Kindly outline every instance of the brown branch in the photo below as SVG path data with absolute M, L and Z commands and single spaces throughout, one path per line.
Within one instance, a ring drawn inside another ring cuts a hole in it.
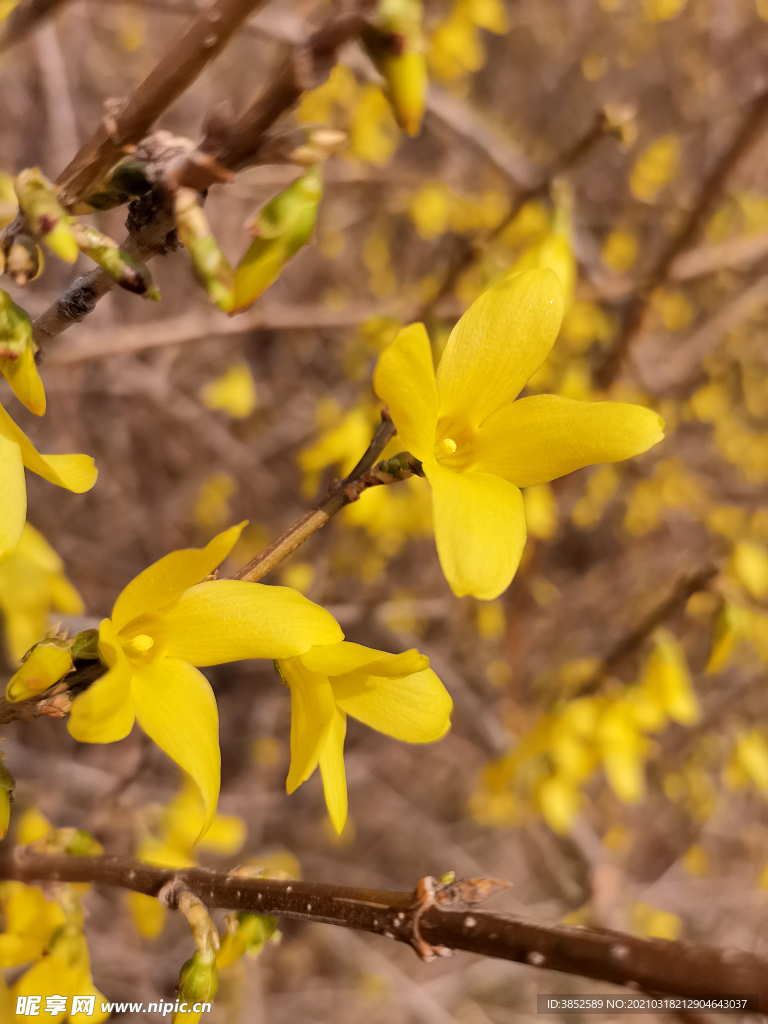
M 424 878 L 414 893 L 374 890 L 312 882 L 253 878 L 196 868 L 180 871 L 113 856 L 87 857 L 43 854 L 25 846 L 8 849 L 0 859 L 0 878 L 26 882 L 85 882 L 115 886 L 155 897 L 159 895 L 172 907 L 181 890 L 199 897 L 209 909 L 222 908 L 330 924 L 380 935 L 422 949 L 463 950 L 652 992 L 680 996 L 754 996 L 759 1003 L 749 1010 L 768 1010 L 768 963 L 750 953 L 675 941 L 643 939 L 615 931 L 569 927 L 480 910 L 473 905 L 486 892 L 500 888 L 487 880 L 476 879 L 437 888 L 436 898 L 424 900 Z M 470 900 L 461 898 L 467 888 L 480 894 Z
M 394 314 L 397 308 L 392 302 L 365 303 L 346 307 L 342 310 L 330 310 L 322 303 L 301 303 L 293 306 L 261 301 L 250 311 L 235 318 L 228 318 L 213 310 L 201 310 L 142 323 L 113 327 L 103 330 L 82 332 L 57 344 L 46 357 L 46 367 L 78 364 L 90 360 L 129 354 L 170 345 L 189 344 L 214 338 L 235 337 L 258 329 L 277 330 L 329 330 L 354 328 L 369 317 Z
M 341 47 L 359 34 L 364 22 L 363 12 L 368 0 L 361 0 L 329 18 L 304 44 L 293 47 L 281 68 L 263 91 L 237 120 L 227 125 L 216 124 L 199 148 L 177 171 L 177 182 L 202 191 L 219 179 L 221 167 L 233 172 L 258 160 L 258 152 L 268 129 L 297 102 L 302 92 L 316 87 L 329 75 Z
M 183 37 L 175 42 L 152 71 L 115 113 L 107 116 L 91 138 L 81 149 L 58 179 L 61 201 L 71 209 L 85 196 L 121 157 L 146 136 L 160 115 L 185 92 L 208 63 L 219 53 L 248 17 L 265 0 L 213 0 L 196 19 Z
M 438 293 L 422 307 L 416 319 L 425 320 L 430 317 L 439 303 L 453 291 L 460 276 L 481 256 L 484 249 L 498 238 L 512 222 L 525 204 L 546 194 L 555 178 L 574 167 L 610 129 L 606 116 L 602 111 L 595 119 L 586 133 L 555 158 L 536 185 L 521 191 L 515 196 L 510 209 L 500 223 L 480 240 L 463 237 L 457 238 L 455 249 L 449 258 L 448 265 Z
M 615 380 L 621 371 L 624 361 L 633 342 L 643 329 L 653 293 L 666 281 L 676 258 L 690 246 L 703 223 L 715 206 L 730 175 L 742 158 L 758 139 L 768 120 L 768 89 L 753 101 L 736 135 L 703 183 L 697 201 L 688 214 L 680 231 L 668 242 L 642 285 L 626 307 L 619 336 L 594 375 L 599 387 L 606 388 Z
M 144 264 L 157 255 L 165 255 L 179 246 L 170 196 L 166 189 L 160 187 L 153 189 L 130 205 L 127 223 L 129 234 L 122 248 Z M 99 300 L 116 286 L 116 281 L 101 268 L 97 267 L 72 282 L 58 299 L 32 322 L 34 342 L 41 348 L 92 312 Z
M 573 698 L 587 695 L 595 692 L 608 675 L 626 659 L 637 651 L 654 630 L 682 608 L 693 594 L 703 590 L 720 571 L 720 566 L 713 564 L 709 564 L 692 573 L 684 575 L 678 579 L 669 595 L 649 611 L 635 627 L 617 641 L 603 658 L 594 674 L 580 685 L 572 695 Z
M 388 414 L 382 413 L 382 420 L 366 452 L 352 471 L 347 477 L 333 485 L 324 499 L 295 523 L 284 533 L 230 578 L 254 583 L 263 578 L 279 563 L 316 532 L 345 505 L 357 499 L 364 489 L 375 484 L 385 483 L 383 479 L 375 479 L 370 474 L 381 453 L 395 434 L 395 428 Z

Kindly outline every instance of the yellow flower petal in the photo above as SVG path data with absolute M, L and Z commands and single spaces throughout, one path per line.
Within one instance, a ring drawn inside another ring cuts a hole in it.
M 443 571 L 453 592 L 458 596 L 471 595 L 477 598 L 489 600 L 496 598 L 508 587 L 517 569 L 526 539 L 526 529 L 522 494 L 518 488 L 497 476 L 478 472 L 457 473 L 434 463 L 424 465 L 425 474 L 433 490 L 433 514 L 437 549 Z
M 116 630 L 120 631 L 129 622 L 140 615 L 155 612 L 176 600 L 186 590 L 205 579 L 228 555 L 237 541 L 245 525 L 245 521 L 217 535 L 202 549 L 184 549 L 171 552 L 144 570 L 126 586 L 117 599 L 113 608 L 112 617 Z
M 374 377 L 374 388 L 379 398 L 386 402 L 399 436 L 408 450 L 420 460 L 433 458 L 438 408 L 438 394 L 429 338 L 423 323 L 414 323 L 400 331 L 395 341 L 380 355 Z
M 206 832 L 216 812 L 220 783 L 220 761 L 218 715 L 215 698 L 207 679 L 188 663 L 170 657 L 161 657 L 142 665 L 133 675 L 132 694 L 138 722 L 147 735 L 193 779 L 199 788 L 205 808 L 205 817 L 200 836 Z
M 20 543 L 24 527 L 26 512 L 26 485 L 21 452 L 17 443 L 0 432 L 0 563 L 9 557 Z
M 621 461 L 642 453 L 663 439 L 663 421 L 658 414 L 644 407 L 621 402 L 584 402 L 553 395 L 538 395 L 522 399 L 500 410 L 485 423 L 476 436 L 475 445 L 476 465 L 479 470 L 501 476 L 520 487 L 528 487 L 550 481 L 588 465 Z
M 563 311 L 560 283 L 553 271 L 546 269 L 507 275 L 482 294 L 469 308 L 454 327 L 440 362 L 437 373 L 440 418 L 456 417 L 477 427 L 499 408 L 514 400 L 549 352 L 558 334 Z
M 131 697 L 131 668 L 116 634 L 113 623 L 108 619 L 104 619 L 99 627 L 99 648 L 102 657 L 109 667 L 109 671 L 73 701 L 68 724 L 69 733 L 79 742 L 108 743 L 122 739 L 130 733 L 134 720 L 134 712 Z
M 327 677 L 309 671 L 302 663 L 301 658 L 280 659 L 280 670 L 291 689 L 291 761 L 286 787 L 289 794 L 293 793 L 314 771 L 336 710 L 332 690 Z
M 126 903 L 134 925 L 141 936 L 146 939 L 152 940 L 158 938 L 163 930 L 167 915 L 167 907 L 156 898 L 135 892 L 128 892 L 126 896 Z
M 429 659 L 414 649 L 398 655 L 391 654 L 346 641 L 338 643 L 313 647 L 302 656 L 302 662 L 311 671 L 330 676 L 340 676 L 350 672 L 364 671 L 371 674 L 389 677 L 402 676 L 429 668 Z
M 0 406 L 0 435 L 16 443 L 20 450 L 24 465 L 33 472 L 52 483 L 78 493 L 82 493 L 90 489 L 96 481 L 97 471 L 93 459 L 89 456 L 77 454 L 44 455 L 38 452 L 32 443 L 15 423 L 2 406 Z
M 370 727 L 399 740 L 414 743 L 428 743 L 441 738 L 449 730 L 452 700 L 439 678 L 430 668 L 399 677 L 389 678 L 371 675 L 359 681 L 350 676 L 331 680 L 334 698 L 339 708 Z
M 17 399 L 28 409 L 36 415 L 41 416 L 46 412 L 46 398 L 44 388 L 35 362 L 33 346 L 30 342 L 16 360 L 2 360 L 2 372 L 8 381 Z
M 169 608 L 159 614 L 150 628 L 157 644 L 169 655 L 199 666 L 214 665 L 243 659 L 291 657 L 303 653 L 315 644 L 336 643 L 344 636 L 332 615 L 297 592 L 288 588 L 231 580 L 205 582 L 189 589 Z
M 326 803 L 331 820 L 337 833 L 341 834 L 347 818 L 348 804 L 343 748 L 346 729 L 346 716 L 336 708 L 333 715 L 324 744 L 319 755 L 319 765 L 322 777 Z

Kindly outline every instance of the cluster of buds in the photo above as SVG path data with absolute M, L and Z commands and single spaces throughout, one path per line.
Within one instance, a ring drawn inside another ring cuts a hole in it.
M 174 188 L 174 209 L 180 242 L 189 252 L 195 272 L 211 302 L 224 312 L 233 315 L 247 310 L 279 276 L 289 259 L 312 239 L 322 192 L 321 164 L 344 142 L 344 134 L 335 130 L 310 128 L 286 157 L 288 161 L 305 167 L 304 174 L 264 205 L 248 226 L 254 240 L 234 271 L 213 233 L 203 210 L 200 193 L 190 187 Z
M 18 286 L 24 286 L 40 274 L 43 264 L 40 240 L 65 263 L 73 264 L 82 252 L 105 270 L 121 288 L 157 301 L 160 296 L 146 267 L 129 253 L 119 247 L 116 242 L 93 227 L 84 225 L 66 211 L 58 200 L 55 186 L 35 167 L 20 173 L 13 182 L 21 214 L 6 231 L 0 252 L 0 266 Z M 133 195 L 118 168 L 111 177 L 117 181 L 113 189 L 111 178 L 106 192 L 96 194 L 84 208 L 85 213 L 95 207 L 108 208 L 112 199 L 116 202 L 131 199 Z M 141 185 L 133 182 L 134 174 L 129 176 L 131 189 L 141 189 Z M 0 333 L 0 340 L 5 340 L 4 333 Z

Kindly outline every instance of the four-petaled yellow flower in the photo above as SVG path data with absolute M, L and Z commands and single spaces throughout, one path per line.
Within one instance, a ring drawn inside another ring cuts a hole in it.
M 61 454 L 45 455 L 38 452 L 32 443 L 14 422 L 6 411 L 0 405 L 0 563 L 12 553 L 21 539 L 26 515 L 26 485 L 24 471 L 25 467 L 52 483 L 78 493 L 82 493 L 90 489 L 96 481 L 97 473 L 93 459 L 89 456 L 78 454 Z
M 295 591 L 286 588 L 231 580 L 205 580 L 233 548 L 245 523 L 219 534 L 205 548 L 173 551 L 139 574 L 118 596 L 110 619 L 103 620 L 99 629 L 99 652 L 110 669 L 72 703 L 68 731 L 81 742 L 112 742 L 128 736 L 136 718 L 144 731 L 198 784 L 205 806 L 204 833 L 215 815 L 220 781 L 220 759 L 217 706 L 209 682 L 196 668 L 245 659 L 287 657 L 303 654 L 316 644 L 333 643 L 341 638 L 341 629 L 330 614 Z
M 445 575 L 455 594 L 492 600 L 507 588 L 517 569 L 527 536 L 521 489 L 547 482 L 585 466 L 622 460 L 640 454 L 663 438 L 663 421 L 653 410 L 618 402 L 583 402 L 552 395 L 534 395 L 515 401 L 520 391 L 545 359 L 558 333 L 562 315 L 561 291 L 557 277 L 550 269 L 509 274 L 479 297 L 454 327 L 435 375 L 427 332 L 422 324 L 411 324 L 380 357 L 374 380 L 377 395 L 387 403 L 398 434 L 413 455 L 420 459 L 433 492 L 433 514 L 438 554 Z
M 291 762 L 287 783 L 289 795 L 309 778 L 319 764 L 329 813 L 335 828 L 341 833 L 347 817 L 347 795 L 343 749 L 348 714 L 372 728 L 397 739 L 413 743 L 428 743 L 440 739 L 450 727 L 451 698 L 436 675 L 429 667 L 429 659 L 415 650 L 396 655 L 374 650 L 346 641 L 315 646 L 299 656 L 278 659 L 279 672 L 292 691 Z

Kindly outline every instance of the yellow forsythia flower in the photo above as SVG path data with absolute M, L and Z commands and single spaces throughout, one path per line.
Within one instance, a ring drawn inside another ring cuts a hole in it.
M 336 643 L 342 635 L 333 617 L 298 593 L 285 588 L 231 580 L 205 580 L 233 548 L 245 524 L 240 524 L 216 536 L 204 549 L 186 549 L 170 553 L 139 574 L 118 596 L 110 617 L 99 626 L 99 652 L 109 671 L 73 701 L 68 727 L 75 740 L 98 743 L 114 742 L 128 735 L 136 718 L 142 728 L 198 785 L 205 805 L 204 833 L 211 824 L 216 808 L 220 779 L 217 706 L 209 682 L 196 668 L 244 659 L 298 656 L 318 643 Z
M 389 162 L 397 147 L 402 134 L 381 88 L 374 84 L 368 84 L 361 89 L 359 100 L 352 111 L 349 128 L 350 155 L 378 166 L 384 166 Z
M 510 584 L 519 563 L 527 536 L 521 488 L 543 484 L 586 465 L 623 460 L 646 450 L 663 438 L 662 420 L 655 412 L 638 406 L 614 402 L 583 402 L 552 395 L 536 395 L 515 401 L 519 392 L 548 355 L 559 329 L 562 313 L 561 291 L 557 277 L 550 269 L 509 274 L 480 296 L 454 327 L 435 376 L 428 334 L 422 324 L 409 325 L 380 357 L 374 379 L 376 392 L 387 403 L 399 436 L 414 456 L 420 460 L 433 492 L 433 515 L 438 555 L 453 593 L 493 600 Z
M 70 1024 L 99 1024 L 109 1016 L 109 1012 L 102 1010 L 103 995 L 95 988 L 91 974 L 90 961 L 86 940 L 82 933 L 70 924 L 57 931 L 45 955 L 30 967 L 14 985 L 11 991 L 13 1002 L 24 996 L 41 996 L 43 1008 L 49 996 L 65 997 L 67 1010 L 72 1010 L 72 996 L 94 996 L 94 1012 L 62 1013 L 46 1017 L 51 1022 L 67 1020 Z
M 13 554 L 0 564 L 0 610 L 3 614 L 7 656 L 12 665 L 16 666 L 27 651 L 44 636 L 49 627 L 49 618 L 52 610 L 69 615 L 81 615 L 85 609 L 81 597 L 66 577 L 62 560 L 38 531 L 27 522 L 24 527 L 21 539 Z
M 656 140 L 641 153 L 633 168 L 630 179 L 630 189 L 635 198 L 650 203 L 654 202 L 658 194 L 676 175 L 680 159 L 681 148 L 679 138 L 673 134 L 667 134 Z
M 31 442 L 14 422 L 4 408 L 0 405 L 0 562 L 10 556 L 21 540 L 26 516 L 26 487 L 24 471 L 25 467 L 52 483 L 78 493 L 87 492 L 94 484 L 98 474 L 91 456 L 75 454 L 46 455 L 39 453 Z
M 229 367 L 223 374 L 207 384 L 201 389 L 200 396 L 203 403 L 209 410 L 221 410 L 234 419 L 247 418 L 257 405 L 256 389 L 248 363 L 240 362 Z
M 26 313 L 14 303 L 7 293 L 0 289 L 0 372 L 6 378 L 18 400 L 36 415 L 43 415 L 46 407 L 45 392 L 35 362 L 36 346 L 33 341 L 31 323 Z
M 573 781 L 563 775 L 557 774 L 543 781 L 539 786 L 537 792 L 537 802 L 546 821 L 554 831 L 560 834 L 568 834 L 573 824 L 581 803 L 581 795 L 578 788 Z
M 755 599 L 761 599 L 768 595 L 768 553 L 763 546 L 747 541 L 741 541 L 735 546 L 731 562 L 732 571 L 739 581 Z
M 0 883 L 0 897 L 6 929 L 0 936 L 0 968 L 13 968 L 41 957 L 54 931 L 65 923 L 65 915 L 57 902 L 46 898 L 38 886 L 27 886 L 19 882 L 9 881 Z
M 699 720 L 701 712 L 693 686 L 683 650 L 671 634 L 664 630 L 659 630 L 655 637 L 655 646 L 644 667 L 641 685 L 656 701 L 670 719 L 685 725 L 691 725 Z
M 440 739 L 450 727 L 451 698 L 429 665 L 429 659 L 415 650 L 393 655 L 344 641 L 319 645 L 296 657 L 278 659 L 279 672 L 291 691 L 291 763 L 286 785 L 288 793 L 292 793 L 311 776 L 319 763 L 329 814 L 336 829 L 340 834 L 347 818 L 347 793 L 343 754 L 347 714 L 391 737 L 413 743 L 427 743 Z
M 636 261 L 639 250 L 639 244 L 637 236 L 634 232 L 626 228 L 616 228 L 609 233 L 605 240 L 601 253 L 601 260 L 608 268 L 618 273 L 624 273 L 631 269 Z

